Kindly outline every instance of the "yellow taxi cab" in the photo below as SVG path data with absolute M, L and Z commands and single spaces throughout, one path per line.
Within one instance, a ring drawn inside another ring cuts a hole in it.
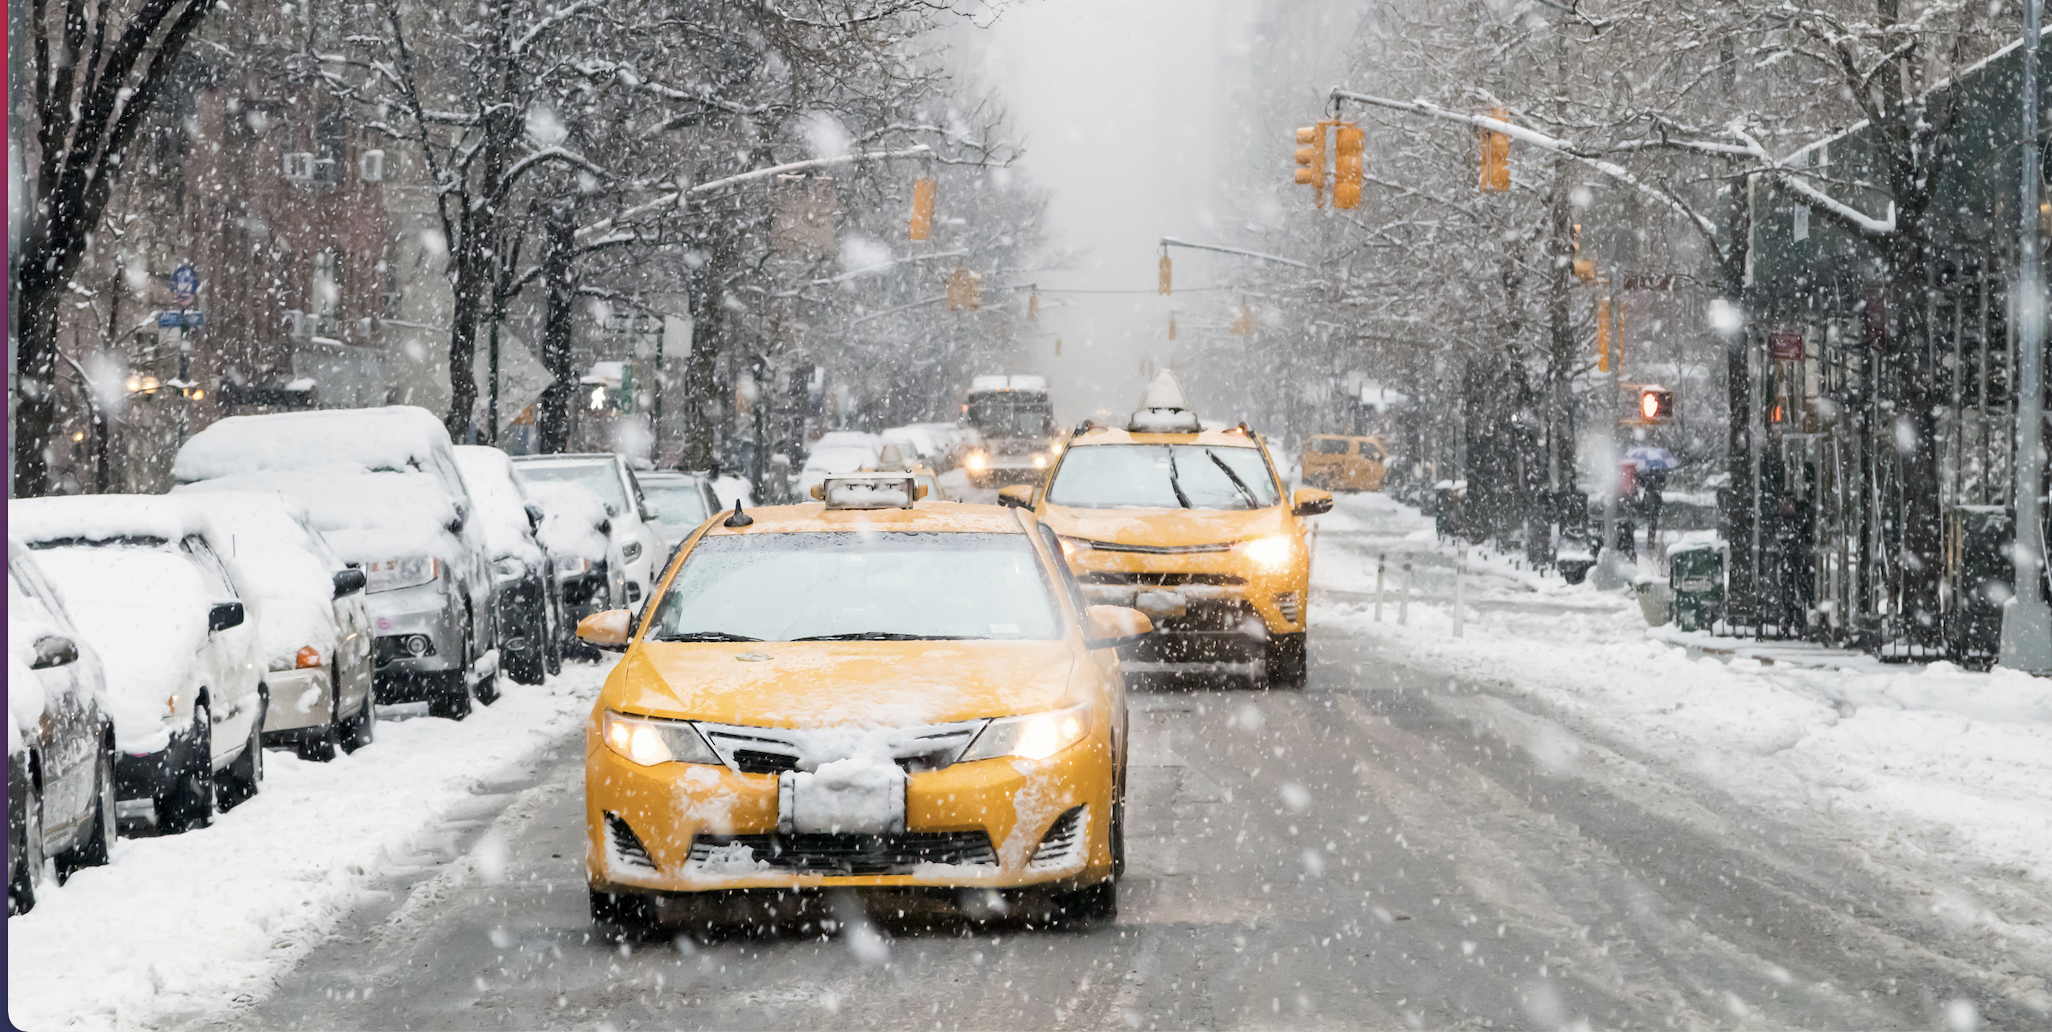
M 1001 907 L 1082 920 L 1114 913 L 1123 849 L 1127 708 L 1117 650 L 1151 631 L 1146 617 L 1132 609 L 1088 605 L 1062 560 L 1058 539 L 1031 514 L 988 505 L 927 503 L 908 473 L 830 475 L 820 487 L 821 501 L 716 516 L 686 540 L 637 626 L 625 609 L 595 614 L 580 622 L 579 637 L 600 648 L 624 651 L 592 710 L 586 731 L 587 870 L 594 921 L 611 936 L 660 925 L 718 923 L 743 890 L 878 889 L 992 891 Z
M 1303 483 L 1325 489 L 1362 492 L 1380 491 L 1386 474 L 1387 446 L 1380 438 L 1370 436 L 1314 435 L 1306 439 L 1300 459 Z
M 1174 375 L 1164 371 L 1151 385 L 1126 429 L 1090 425 L 1073 435 L 1043 487 L 1013 486 L 1000 490 L 1000 503 L 1030 509 L 1054 530 L 1088 601 L 1136 607 L 1151 617 L 1158 632 L 1132 658 L 1175 663 L 1256 664 L 1267 687 L 1299 688 L 1305 683 L 1310 559 L 1304 518 L 1331 510 L 1331 494 L 1310 488 L 1289 493 L 1261 438 L 1244 427 L 1206 431 L 1186 405 Z
M 951 501 L 933 468 L 923 462 L 905 459 L 902 452 L 896 444 L 888 444 L 882 449 L 877 464 L 863 468 L 860 472 L 889 472 L 910 474 L 923 492 L 919 499 L 926 501 Z

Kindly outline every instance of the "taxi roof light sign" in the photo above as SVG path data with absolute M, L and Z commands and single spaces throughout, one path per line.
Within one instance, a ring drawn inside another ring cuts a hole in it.
M 915 501 L 927 492 L 914 475 L 899 473 L 869 473 L 864 474 L 829 475 L 813 491 L 814 497 L 824 501 L 827 510 L 852 510 L 912 508 Z
M 1199 432 L 1201 424 L 1196 414 L 1188 409 L 1183 389 L 1172 371 L 1164 369 L 1149 385 L 1144 394 L 1139 407 L 1130 417 L 1128 432 L 1165 433 Z

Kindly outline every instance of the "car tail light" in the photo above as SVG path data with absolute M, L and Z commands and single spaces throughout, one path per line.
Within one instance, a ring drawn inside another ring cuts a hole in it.
M 322 666 L 322 657 L 320 651 L 312 646 L 305 646 L 298 651 L 296 659 L 296 669 L 317 668 Z

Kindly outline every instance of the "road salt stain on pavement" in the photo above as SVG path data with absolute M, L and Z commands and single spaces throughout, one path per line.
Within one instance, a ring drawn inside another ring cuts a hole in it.
M 141 1028 L 183 1023 L 263 995 L 365 898 L 370 885 L 394 862 L 445 836 L 453 813 L 495 780 L 524 771 L 581 727 L 613 659 L 595 665 L 570 663 L 543 687 L 501 683 L 502 698 L 460 723 L 409 715 L 420 707 L 387 709 L 371 746 L 327 764 L 305 763 L 287 752 L 267 752 L 263 792 L 207 828 L 173 836 L 120 839 L 110 866 L 83 871 L 61 888 L 46 880 L 34 911 L 8 920 L 8 1017 L 19 1028 Z

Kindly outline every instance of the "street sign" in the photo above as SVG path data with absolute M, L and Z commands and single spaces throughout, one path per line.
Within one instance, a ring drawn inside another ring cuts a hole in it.
M 196 311 L 160 311 L 157 318 L 157 326 L 165 328 L 171 328 L 182 327 L 189 328 L 201 326 L 204 322 L 204 313 Z
M 199 279 L 196 269 L 189 264 L 181 264 L 172 272 L 170 286 L 174 304 L 182 308 L 189 308 L 196 303 L 199 286 Z
M 1804 342 L 1802 334 L 1784 331 L 1770 333 L 1769 338 L 1770 350 L 1773 360 L 1792 362 L 1804 359 Z

